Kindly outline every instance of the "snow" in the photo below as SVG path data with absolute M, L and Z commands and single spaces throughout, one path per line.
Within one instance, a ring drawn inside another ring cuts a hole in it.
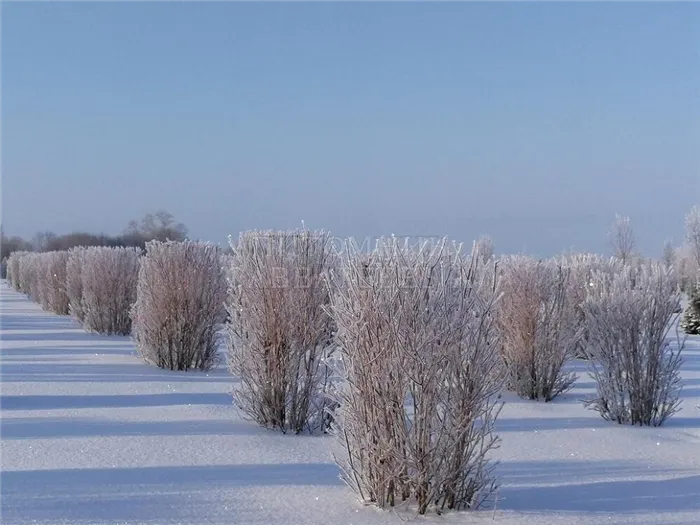
M 528 525 L 632 524 L 697 525 L 700 521 L 700 354 L 700 338 L 689 338 L 685 352 L 683 410 L 660 428 L 623 427 L 603 421 L 598 414 L 583 407 L 579 400 L 595 388 L 581 361 L 572 365 L 580 374 L 575 389 L 549 404 L 524 401 L 507 393 L 497 427 L 503 442 L 493 457 L 501 461 L 497 470 L 502 482 L 494 510 L 421 517 L 363 506 L 340 480 L 331 456 L 333 440 L 327 437 L 287 436 L 262 429 L 242 419 L 231 403 L 229 392 L 234 380 L 222 366 L 210 373 L 174 373 L 141 363 L 129 338 L 86 334 L 68 318 L 47 313 L 2 282 L 0 286 L 1 397 L 1 523 L 5 525 L 50 524 L 87 524 L 228 525 L 232 524 L 353 525 L 416 523 Z

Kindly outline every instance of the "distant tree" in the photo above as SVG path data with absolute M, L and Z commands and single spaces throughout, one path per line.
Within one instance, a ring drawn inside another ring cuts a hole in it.
M 146 242 L 153 240 L 164 242 L 169 240 L 174 241 L 185 241 L 187 234 L 187 227 L 182 223 L 176 221 L 173 215 L 164 210 L 160 210 L 153 214 L 148 214 L 143 217 L 140 222 L 134 220 L 130 221 L 121 238 L 125 242 L 132 246 L 136 246 L 138 242 L 145 247 Z
M 662 257 L 662 262 L 667 269 L 675 266 L 676 258 L 676 253 L 675 249 L 671 240 L 668 240 L 664 243 Z
M 4 228 L 0 224 L 0 261 L 4 261 L 12 253 L 16 251 L 31 251 L 31 245 L 29 242 L 18 236 L 7 237 L 4 232 Z
M 40 232 L 37 232 L 32 239 L 31 243 L 34 251 L 38 252 L 42 252 L 49 251 L 49 247 L 51 242 L 56 239 L 57 235 L 55 233 L 48 231 L 44 231 Z
M 77 247 L 132 247 L 144 249 L 147 242 L 157 240 L 164 242 L 168 240 L 179 241 L 185 240 L 187 233 L 186 225 L 176 221 L 171 213 L 161 210 L 145 216 L 139 221 L 132 221 L 120 236 L 112 236 L 101 233 L 92 233 L 79 231 L 61 235 L 48 231 L 41 231 L 35 234 L 30 242 L 26 241 L 20 237 L 7 237 L 0 224 L 0 262 L 4 261 L 12 252 L 21 251 L 47 252 L 52 251 L 64 251 Z
M 627 264 L 631 262 L 635 254 L 636 245 L 636 241 L 630 218 L 626 216 L 617 215 L 609 233 L 609 238 L 615 257 Z
M 685 219 L 686 233 L 686 240 L 690 248 L 691 253 L 695 260 L 696 266 L 700 268 L 700 206 L 693 206 Z
M 95 234 L 84 232 L 75 232 L 68 234 L 54 237 L 48 243 L 48 251 L 64 251 L 76 247 L 104 246 L 111 247 L 115 247 L 122 246 L 119 238 L 110 236 L 103 234 Z
M 475 243 L 475 248 L 481 258 L 486 262 L 490 261 L 494 257 L 495 253 L 494 244 L 492 238 L 489 236 L 484 235 L 479 238 Z
M 118 237 L 119 246 L 124 247 L 135 247 L 144 250 L 148 239 L 141 234 L 137 232 L 132 232 L 126 231 Z

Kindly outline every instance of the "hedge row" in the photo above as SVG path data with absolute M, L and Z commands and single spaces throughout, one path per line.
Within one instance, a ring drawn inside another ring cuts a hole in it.
M 82 248 L 42 254 L 14 253 L 8 262 L 8 276 L 13 286 L 53 312 L 71 315 L 88 330 L 106 334 L 132 334 L 142 359 L 170 370 L 208 369 L 217 364 L 221 330 L 225 325 L 228 366 L 237 379 L 233 399 L 253 421 L 285 432 L 326 431 L 338 436 L 344 452 L 337 458 L 347 482 L 365 500 L 384 508 L 408 499 L 417 503 L 418 510 L 476 508 L 497 488 L 487 454 L 499 442 L 493 431 L 503 388 L 527 398 L 549 401 L 570 388 L 575 378 L 566 368 L 567 360 L 586 356 L 598 385 L 596 397 L 587 402 L 605 418 L 620 423 L 659 425 L 678 409 L 680 352 L 665 338 L 679 304 L 678 281 L 672 269 L 657 264 L 637 261 L 631 264 L 595 256 L 571 255 L 543 261 L 521 256 L 497 260 L 489 243 L 482 240 L 468 253 L 446 239 L 433 244 L 412 245 L 394 238 L 380 239 L 369 252 L 348 240 L 339 251 L 327 232 L 297 231 L 255 231 L 242 233 L 229 257 L 210 243 L 150 241 L 144 250 L 120 248 Z

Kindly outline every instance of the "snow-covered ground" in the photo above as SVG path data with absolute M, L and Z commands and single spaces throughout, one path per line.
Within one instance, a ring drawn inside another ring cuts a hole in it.
M 419 523 L 528 525 L 633 524 L 700 525 L 700 354 L 700 338 L 687 340 L 683 410 L 661 428 L 630 428 L 604 422 L 597 413 L 586 410 L 578 400 L 594 388 L 581 363 L 574 364 L 582 373 L 574 390 L 550 404 L 539 404 L 508 396 L 497 426 L 503 442 L 495 455 L 502 482 L 495 510 L 419 518 L 363 507 L 340 480 L 330 454 L 332 440 L 328 437 L 286 436 L 263 430 L 239 417 L 228 394 L 233 381 L 223 366 L 209 374 L 167 372 L 139 362 L 129 338 L 88 335 L 66 318 L 50 314 L 0 283 L 2 316 L 0 324 L 2 389 L 1 524 L 6 525 L 53 524 L 101 524 L 214 525 L 249 524 L 330 525 L 401 524 L 407 519 Z

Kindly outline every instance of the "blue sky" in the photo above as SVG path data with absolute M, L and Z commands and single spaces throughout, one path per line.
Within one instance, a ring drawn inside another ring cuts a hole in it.
M 684 213 L 700 200 L 700 6 L 696 3 L 393 3 L 170 3 L 2 2 L 2 219 L 6 233 L 30 237 L 37 230 L 120 232 L 129 220 L 164 207 L 187 225 L 193 237 L 225 243 L 227 235 L 253 228 L 321 227 L 341 236 L 445 234 L 467 242 L 482 234 L 491 234 L 499 251 L 523 251 L 545 256 L 567 249 L 606 251 L 606 231 L 616 212 L 631 216 L 642 251 L 655 256 L 668 236 L 680 240 Z

